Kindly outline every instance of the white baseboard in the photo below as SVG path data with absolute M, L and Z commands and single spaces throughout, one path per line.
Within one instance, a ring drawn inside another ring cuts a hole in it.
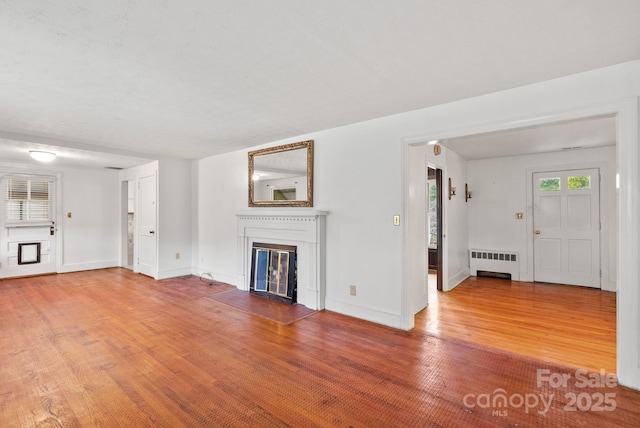
M 178 277 L 182 276 L 191 275 L 193 270 L 189 267 L 183 267 L 185 268 L 180 268 L 168 270 L 159 270 L 157 276 L 158 280 Z
M 93 262 L 81 263 L 63 264 L 58 271 L 58 273 L 66 273 L 107 268 L 114 267 L 118 267 L 119 263 L 115 260 L 108 260 L 106 261 L 97 261 Z
M 204 268 L 197 268 L 193 267 L 195 268 L 191 268 L 191 274 L 196 276 L 200 276 L 204 273 L 209 273 L 213 279 L 213 280 L 236 286 L 239 289 L 243 289 L 244 285 L 244 276 L 240 275 L 236 275 L 228 274 L 217 272 Z
M 466 271 L 461 271 L 451 277 L 448 278 L 448 288 L 447 292 L 452 290 L 470 276 L 470 272 Z
M 394 313 L 379 309 L 356 305 L 333 299 L 327 297 L 325 300 L 325 309 L 328 310 L 357 318 L 396 328 L 400 328 L 401 324 L 400 313 Z
M 601 290 L 606 291 L 617 292 L 617 283 L 614 279 L 614 281 L 610 280 L 603 280 L 601 286 Z
M 603 279 L 601 283 L 601 290 L 604 291 L 617 292 L 617 282 L 614 280 L 609 280 Z M 519 282 L 527 282 L 531 283 L 535 282 L 531 274 L 525 273 L 524 275 L 521 271 Z

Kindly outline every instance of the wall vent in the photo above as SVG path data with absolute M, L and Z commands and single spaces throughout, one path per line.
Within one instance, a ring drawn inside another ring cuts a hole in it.
M 512 280 L 519 280 L 519 257 L 518 252 L 476 249 L 469 250 L 471 276 L 479 276 L 477 272 L 481 272 L 481 275 L 486 276 L 486 273 L 505 274 L 509 274 Z

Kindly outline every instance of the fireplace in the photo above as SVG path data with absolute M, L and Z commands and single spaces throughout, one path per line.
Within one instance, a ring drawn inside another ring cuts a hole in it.
M 238 266 L 240 289 L 250 292 L 253 261 L 253 243 L 287 246 L 296 248 L 295 269 L 295 302 L 308 308 L 321 311 L 325 306 L 325 220 L 328 212 L 313 209 L 299 208 L 289 208 L 285 210 L 265 209 L 254 209 L 237 214 Z
M 255 294 L 290 303 L 295 303 L 297 295 L 297 264 L 296 260 L 297 250 L 297 246 L 270 244 L 266 243 L 254 242 L 252 248 L 252 255 L 250 283 L 250 292 Z

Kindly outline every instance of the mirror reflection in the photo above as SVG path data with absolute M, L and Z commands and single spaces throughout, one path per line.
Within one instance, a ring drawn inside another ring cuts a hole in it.
M 313 178 L 313 140 L 249 152 L 249 206 L 295 206 L 308 207 L 313 206 L 312 200 Z

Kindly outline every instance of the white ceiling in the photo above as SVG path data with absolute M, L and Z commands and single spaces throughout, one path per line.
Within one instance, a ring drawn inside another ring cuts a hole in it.
M 466 0 L 273 0 L 268 2 L 229 0 L 118 0 L 101 2 L 26 0 L 3 0 L 0 6 L 0 159 L 16 161 L 15 156 L 24 156 L 24 142 L 14 146 L 13 141 L 31 142 L 78 151 L 103 153 L 99 163 L 124 162 L 122 157 L 109 158 L 109 153 L 151 160 L 162 156 L 195 159 L 352 123 L 511 88 L 640 58 L 640 0 L 541 0 L 526 2 L 507 0 L 470 1 Z
M 507 131 L 483 134 L 444 140 L 438 142 L 468 160 L 473 160 L 499 157 L 516 156 L 529 154 L 612 146 L 616 145 L 616 123 L 614 117 L 598 117 L 583 120 L 560 123 L 538 127 L 530 127 Z

